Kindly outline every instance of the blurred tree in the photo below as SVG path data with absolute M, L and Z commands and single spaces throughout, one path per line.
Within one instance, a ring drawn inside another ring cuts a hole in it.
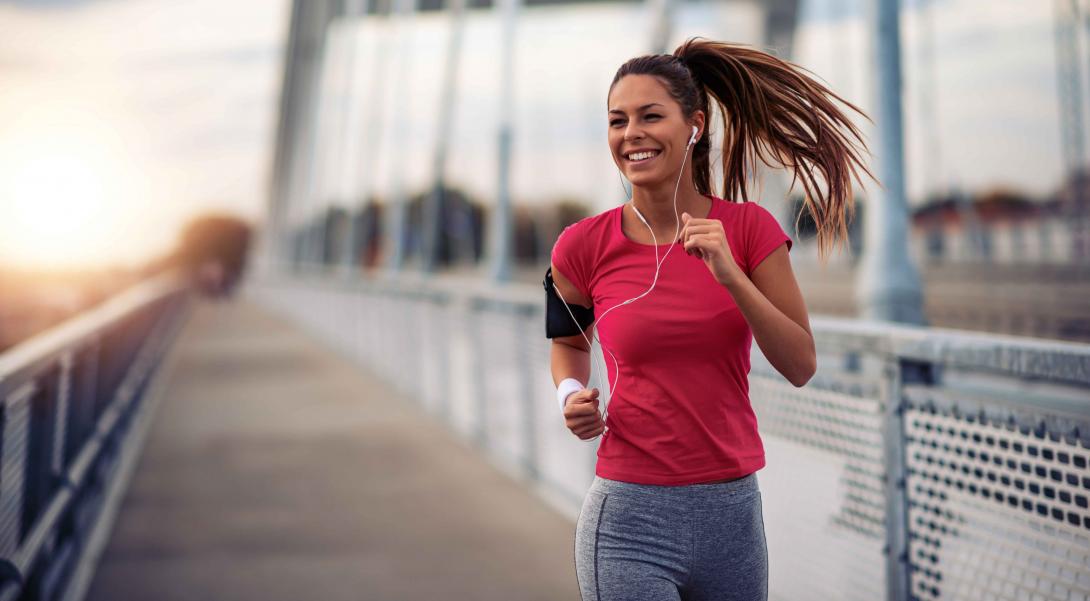
M 169 260 L 170 264 L 185 270 L 199 289 L 212 296 L 226 296 L 233 292 L 244 271 L 253 228 L 246 222 L 234 216 L 213 214 L 196 217 L 183 229 L 178 246 Z
M 468 195 L 465 191 L 451 187 L 445 187 L 438 191 L 432 190 L 424 191 L 409 197 L 409 232 L 410 240 L 407 256 L 418 256 L 423 250 L 424 204 L 434 194 L 438 193 L 439 212 L 438 239 L 435 258 L 437 267 L 442 268 L 457 264 L 473 264 L 479 261 L 483 255 L 483 242 L 485 226 L 485 212 L 481 203 Z

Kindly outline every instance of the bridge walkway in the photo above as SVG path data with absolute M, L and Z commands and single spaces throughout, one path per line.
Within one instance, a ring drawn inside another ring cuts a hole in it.
M 164 365 L 162 393 L 143 449 L 87 594 L 87 600 L 320 600 L 403 599 L 545 600 L 578 599 L 573 562 L 574 523 L 482 459 L 478 453 L 385 384 L 319 344 L 302 331 L 244 300 L 199 305 Z

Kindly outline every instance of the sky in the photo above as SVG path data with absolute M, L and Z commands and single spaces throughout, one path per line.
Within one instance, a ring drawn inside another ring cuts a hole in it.
M 172 248 L 184 220 L 207 210 L 225 211 L 253 221 L 263 215 L 288 12 L 287 1 L 261 0 L 98 0 L 0 3 L 0 155 L 0 263 L 36 267 L 87 267 L 108 264 L 135 265 Z
M 902 70 L 908 198 L 920 201 L 928 191 L 956 189 L 973 190 L 1004 186 L 1041 196 L 1056 189 L 1062 174 L 1059 106 L 1052 3 L 1015 0 L 911 0 L 902 12 Z M 868 107 L 874 106 L 871 85 L 867 23 L 859 0 L 812 0 L 804 5 L 803 25 L 796 39 L 798 58 L 838 91 Z M 926 51 L 931 47 L 934 58 L 929 62 Z
M 184 221 L 204 211 L 225 211 L 259 223 L 264 216 L 289 7 L 287 0 L 55 0 L 32 2 L 0 1 L 0 215 L 0 265 L 81 267 L 114 263 L 134 265 L 171 248 Z M 910 199 L 920 200 L 929 190 L 1005 186 L 1044 195 L 1059 183 L 1061 162 L 1051 3 L 1016 0 L 912 0 L 904 3 L 902 24 L 907 185 Z M 565 195 L 613 203 L 622 191 L 605 144 L 604 94 L 614 69 L 649 37 L 640 5 L 527 8 L 519 30 L 513 180 L 517 200 L 545 202 Z M 357 198 L 361 187 L 390 188 L 394 177 L 422 180 L 431 177 L 434 122 L 438 114 L 434 91 L 446 22 L 437 15 L 419 19 L 414 35 L 424 53 L 406 68 L 392 59 L 385 65 L 383 94 L 373 95 L 375 115 L 364 101 L 324 98 L 312 187 L 315 198 Z M 494 17 L 469 22 L 452 132 L 456 144 L 447 167 L 452 180 L 487 199 L 494 184 L 499 37 Z M 873 105 L 863 0 L 803 0 L 793 60 L 812 70 L 836 91 L 866 109 Z M 694 34 L 750 43 L 757 13 L 743 4 L 693 6 L 682 2 L 674 34 L 678 41 Z M 361 25 L 340 28 L 331 43 L 330 74 L 356 69 L 355 94 L 373 73 L 385 30 Z M 410 91 L 408 120 L 396 120 L 398 84 Z M 935 61 L 926 61 L 926 24 L 930 23 Z M 385 151 L 395 138 L 411 141 L 396 152 Z M 359 59 L 345 64 L 344 53 L 355 47 Z M 332 78 L 326 86 L 349 85 Z
M 906 191 L 910 204 L 956 191 L 1014 190 L 1040 200 L 1057 189 L 1063 174 L 1052 4 L 1007 0 L 913 0 L 903 3 L 901 30 Z M 300 224 L 328 204 L 350 205 L 373 194 L 386 199 L 402 188 L 411 196 L 429 189 L 434 177 L 434 155 L 443 50 L 449 25 L 446 15 L 417 16 L 407 29 L 380 19 L 336 29 L 328 49 L 325 81 L 313 177 L 305 199 L 293 203 L 292 219 Z M 514 202 L 529 204 L 574 200 L 597 212 L 624 200 L 624 191 L 606 145 L 605 96 L 614 71 L 626 59 L 644 52 L 649 33 L 646 8 L 640 3 L 525 8 L 517 27 L 511 186 Z M 497 81 L 501 51 L 499 18 L 492 11 L 474 11 L 467 21 L 453 113 L 452 144 L 445 173 L 449 183 L 487 204 L 496 197 L 499 109 Z M 863 0 L 803 0 L 793 59 L 829 87 L 876 119 L 868 22 Z M 751 2 L 678 3 L 672 45 L 694 35 L 760 45 L 760 15 Z M 845 109 L 861 128 L 875 157 L 879 152 L 877 133 L 862 117 Z M 385 58 L 386 71 L 368 70 L 376 50 Z M 356 84 L 346 84 L 343 74 L 354 69 Z M 403 43 L 412 49 L 410 61 L 400 57 Z M 350 63 L 342 57 L 353 52 L 362 59 Z M 385 36 L 397 36 L 398 44 L 386 43 Z M 1089 50 L 1080 53 L 1084 71 Z M 867 190 L 878 187 L 867 179 Z

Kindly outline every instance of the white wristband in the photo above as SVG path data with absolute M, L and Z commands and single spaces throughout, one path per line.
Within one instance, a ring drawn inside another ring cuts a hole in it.
M 565 378 L 558 386 L 556 395 L 561 412 L 563 412 L 568 396 L 583 389 L 584 385 L 574 378 Z

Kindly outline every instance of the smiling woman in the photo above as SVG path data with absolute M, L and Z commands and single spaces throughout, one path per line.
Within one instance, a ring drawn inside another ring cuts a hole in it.
M 770 211 L 750 200 L 749 184 L 759 162 L 793 171 L 816 222 L 822 250 L 842 241 L 854 201 L 851 176 L 867 171 L 862 135 L 833 100 L 866 115 L 795 65 L 749 45 L 691 38 L 670 54 L 638 55 L 619 66 L 606 95 L 608 145 L 617 169 L 633 185 L 630 201 L 566 227 L 553 248 L 549 273 L 556 296 L 584 308 L 591 316 L 552 330 L 551 369 L 565 426 L 582 441 L 601 437 L 593 481 L 585 497 L 575 532 L 576 572 L 583 598 L 658 601 L 729 598 L 762 601 L 768 599 L 768 561 L 760 490 L 756 474 L 767 462 L 749 392 L 750 356 L 754 340 L 770 364 L 794 386 L 803 387 L 816 372 L 816 351 L 805 304 L 787 255 L 793 243 Z M 606 410 L 599 411 L 600 389 L 588 386 L 594 336 L 611 361 L 605 361 Z M 722 122 L 721 198 L 714 193 L 711 129 Z

